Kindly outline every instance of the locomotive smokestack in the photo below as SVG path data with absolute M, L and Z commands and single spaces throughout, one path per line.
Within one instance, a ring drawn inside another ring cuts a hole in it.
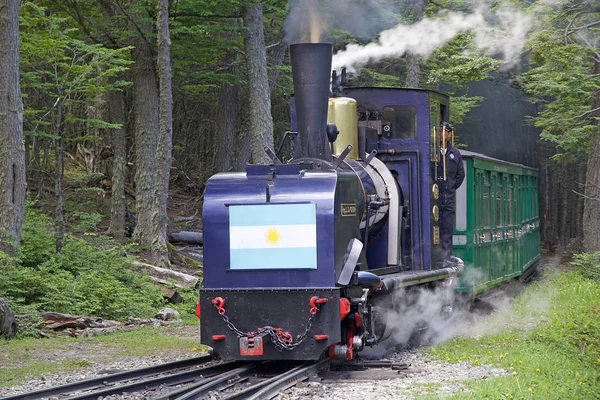
M 290 45 L 290 53 L 294 86 L 294 93 L 297 123 L 302 147 L 302 156 L 331 160 L 331 154 L 326 135 L 326 131 L 332 57 L 332 45 L 327 43 L 301 43 Z

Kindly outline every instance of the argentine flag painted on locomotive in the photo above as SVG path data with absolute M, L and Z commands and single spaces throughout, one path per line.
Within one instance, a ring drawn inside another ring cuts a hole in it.
M 229 205 L 230 266 L 231 270 L 275 269 L 317 269 L 316 222 L 316 204 L 264 204 L 262 205 Z

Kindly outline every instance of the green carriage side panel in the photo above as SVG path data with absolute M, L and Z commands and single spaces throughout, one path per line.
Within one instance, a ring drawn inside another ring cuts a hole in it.
M 466 269 L 455 291 L 475 294 L 521 275 L 537 261 L 540 255 L 539 220 L 537 190 L 537 170 L 525 166 L 491 158 L 477 153 L 462 151 L 466 175 L 465 181 L 457 193 L 457 206 L 453 245 L 453 253 L 465 262 Z

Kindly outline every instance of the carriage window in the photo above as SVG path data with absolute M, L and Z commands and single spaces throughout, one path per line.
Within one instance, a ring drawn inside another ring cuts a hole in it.
M 405 106 L 388 106 L 383 108 L 382 132 L 384 137 L 394 139 L 412 138 L 416 137 L 416 107 L 411 105 Z
M 514 221 L 513 220 L 513 205 L 512 188 L 513 187 L 509 186 L 507 192 L 507 209 L 508 213 L 507 220 L 508 225 L 512 225 Z
M 485 227 L 489 227 L 490 225 L 489 210 L 489 195 L 490 187 L 488 182 L 486 178 L 484 181 L 483 194 L 482 200 L 483 208 L 483 226 Z
M 502 212 L 503 201 L 502 194 L 502 188 L 500 185 L 500 180 L 498 180 L 499 184 L 496 191 L 496 226 L 503 226 L 504 224 Z

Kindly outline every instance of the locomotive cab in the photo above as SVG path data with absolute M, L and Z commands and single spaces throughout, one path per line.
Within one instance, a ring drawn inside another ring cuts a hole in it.
M 400 189 L 400 204 L 402 211 L 400 222 L 400 265 L 402 270 L 427 270 L 440 268 L 442 264 L 439 227 L 439 189 L 437 171 L 437 165 L 440 161 L 440 144 L 438 134 L 441 123 L 449 119 L 448 110 L 449 99 L 447 95 L 438 92 L 416 89 L 374 88 L 348 88 L 343 90 L 343 95 L 356 100 L 358 126 L 365 134 L 358 134 L 358 149 L 364 148 L 366 154 L 375 152 L 377 157 L 393 175 Z M 386 254 L 389 245 L 381 237 L 371 242 L 368 259 L 369 265 L 382 266 L 381 254 Z

